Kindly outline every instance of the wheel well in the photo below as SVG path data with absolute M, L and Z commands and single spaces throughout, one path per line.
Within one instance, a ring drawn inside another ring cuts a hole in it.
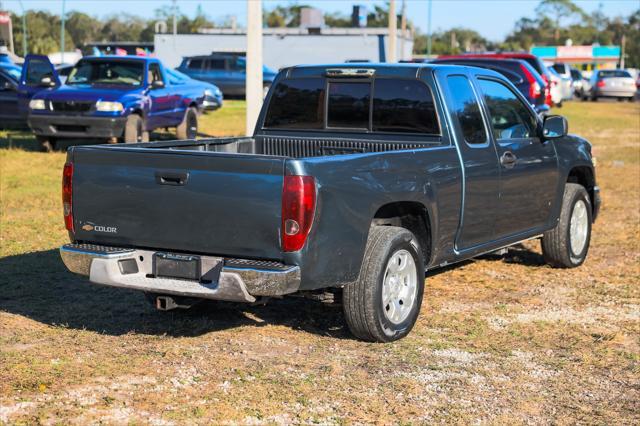
M 587 191 L 589 195 L 592 206 L 594 206 L 594 193 L 595 179 L 592 170 L 588 167 L 582 166 L 572 168 L 567 178 L 567 183 L 574 183 L 582 185 Z
M 197 110 L 198 109 L 198 105 L 197 102 L 193 101 L 189 104 L 189 108 L 193 107 L 194 108 Z
M 432 240 L 431 229 L 428 211 L 423 204 L 416 202 L 396 202 L 384 205 L 377 210 L 372 221 L 372 225 L 377 226 L 397 226 L 405 228 L 412 232 L 416 237 L 423 253 L 426 264 L 429 264 L 431 259 L 431 246 Z
M 145 118 L 144 114 L 142 110 L 138 108 L 131 110 L 131 114 L 133 114 L 138 115 L 144 119 Z

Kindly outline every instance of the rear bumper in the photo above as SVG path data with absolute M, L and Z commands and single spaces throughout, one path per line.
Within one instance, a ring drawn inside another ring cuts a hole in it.
M 199 281 L 173 278 L 153 277 L 153 262 L 155 251 L 122 248 L 82 244 L 67 244 L 60 248 L 61 257 L 66 267 L 72 272 L 87 276 L 92 283 L 103 285 L 163 294 L 239 302 L 254 302 L 257 296 L 276 296 L 296 292 L 300 285 L 300 269 L 296 266 L 289 266 L 276 263 L 205 256 L 199 256 L 203 276 L 213 279 Z
M 127 117 L 97 117 L 83 116 L 61 115 L 46 115 L 30 114 L 28 118 L 28 124 L 36 135 L 43 136 L 70 138 L 103 138 L 118 137 L 122 136 L 126 122 Z
M 617 88 L 615 89 L 599 89 L 595 90 L 595 95 L 599 97 L 612 97 L 619 98 L 617 97 L 625 98 L 629 98 L 635 96 L 636 91 L 635 89 Z

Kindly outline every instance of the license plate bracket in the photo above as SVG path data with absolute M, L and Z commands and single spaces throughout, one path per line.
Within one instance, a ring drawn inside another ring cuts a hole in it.
M 200 281 L 202 275 L 201 260 L 200 256 L 188 255 L 183 255 L 159 252 L 154 254 L 153 259 L 153 275 L 157 277 L 175 278 L 189 280 Z

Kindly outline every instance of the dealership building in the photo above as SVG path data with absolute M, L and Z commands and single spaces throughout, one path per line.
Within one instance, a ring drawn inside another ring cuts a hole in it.
M 621 50 L 620 46 L 583 45 L 581 46 L 535 46 L 531 48 L 531 53 L 545 61 L 552 62 L 561 62 L 573 65 L 584 70 L 588 70 L 604 68 L 616 68 L 621 61 Z

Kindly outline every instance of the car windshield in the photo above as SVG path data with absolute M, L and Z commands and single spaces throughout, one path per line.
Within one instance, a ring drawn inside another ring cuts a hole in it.
M 116 60 L 112 61 L 100 60 L 98 61 L 82 61 L 75 66 L 70 73 L 68 78 L 65 84 L 93 84 L 116 85 L 124 85 L 139 86 L 143 83 L 144 67 L 144 63 L 140 61 L 130 61 Z
M 622 77 L 631 78 L 631 76 L 628 71 L 622 70 L 605 70 L 599 72 L 599 78 L 609 78 Z

